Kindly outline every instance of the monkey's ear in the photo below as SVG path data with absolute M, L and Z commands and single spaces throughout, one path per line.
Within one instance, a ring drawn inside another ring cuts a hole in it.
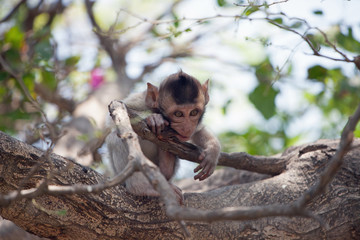
M 158 99 L 159 93 L 158 88 L 150 83 L 147 83 L 147 89 L 145 103 L 148 108 L 154 109 L 158 108 Z
M 208 92 L 209 78 L 205 83 L 201 85 L 204 95 L 205 99 L 205 106 L 209 101 L 209 96 Z

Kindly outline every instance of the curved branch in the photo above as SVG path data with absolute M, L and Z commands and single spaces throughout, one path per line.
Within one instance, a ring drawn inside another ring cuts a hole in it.
M 133 130 L 142 138 L 153 142 L 161 148 L 178 156 L 179 158 L 188 160 L 196 163 L 200 163 L 199 158 L 202 150 L 199 147 L 187 142 L 181 142 L 175 137 L 175 132 L 170 128 L 164 131 L 162 135 L 158 137 L 150 131 L 146 123 L 142 118 L 129 108 L 127 108 Z M 255 172 L 273 175 L 279 174 L 285 170 L 288 157 L 287 156 L 275 157 L 253 156 L 244 152 L 234 153 L 227 153 L 221 152 L 218 165 L 232 167 L 236 169 L 248 170 Z M 114 104 L 117 101 L 113 101 L 110 105 Z
M 227 153 L 221 152 L 218 165 L 223 166 L 232 167 L 236 169 L 246 170 L 259 173 L 273 175 L 277 175 L 281 173 L 286 170 L 286 165 L 288 161 L 288 157 L 286 156 L 282 157 L 278 157 L 274 156 L 273 157 L 259 156 L 253 156 L 249 154 L 244 152 L 232 153 Z

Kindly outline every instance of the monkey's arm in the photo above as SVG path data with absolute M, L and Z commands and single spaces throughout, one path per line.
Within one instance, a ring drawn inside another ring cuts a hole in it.
M 217 138 L 209 131 L 203 126 L 200 126 L 198 131 L 193 135 L 192 140 L 196 145 L 200 146 L 203 150 L 199 158 L 202 162 L 194 170 L 195 173 L 201 171 L 196 175 L 194 176 L 194 180 L 199 179 L 200 181 L 205 179 L 211 175 L 214 171 L 217 164 L 220 153 L 220 148 L 221 150 L 220 144 Z

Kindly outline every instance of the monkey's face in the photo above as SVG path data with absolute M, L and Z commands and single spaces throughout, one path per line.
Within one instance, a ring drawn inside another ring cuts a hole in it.
M 202 117 L 204 110 L 204 103 L 196 103 L 192 104 L 186 104 L 176 105 L 176 104 L 168 106 L 162 109 L 165 111 L 163 113 L 170 122 L 170 127 L 177 132 L 177 137 L 180 141 L 184 142 L 190 140 L 196 129 L 198 124 Z

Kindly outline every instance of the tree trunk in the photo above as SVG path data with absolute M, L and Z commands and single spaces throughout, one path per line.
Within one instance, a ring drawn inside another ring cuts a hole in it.
M 34 199 L 22 199 L 14 202 L 8 207 L 0 207 L 0 215 L 35 235 L 54 239 L 185 239 L 184 234 L 178 223 L 173 221 L 166 216 L 157 198 L 139 197 L 128 194 L 121 185 L 104 191 L 99 194 L 89 194 L 58 196 L 43 195 Z M 321 219 L 323 226 L 313 219 L 297 217 L 290 218 L 282 217 L 271 217 L 248 221 L 233 221 L 206 223 L 202 222 L 186 222 L 193 239 L 356 239 L 360 239 L 360 139 L 353 141 L 353 148 L 345 157 L 343 166 L 324 194 L 315 199 L 307 208 Z M 185 193 L 185 206 L 203 209 L 212 209 L 239 206 L 261 206 L 276 203 L 288 203 L 295 200 L 316 181 L 337 147 L 338 140 L 322 140 L 308 146 L 292 147 L 283 153 L 289 157 L 286 171 L 276 176 L 253 182 L 222 187 L 204 193 Z M 50 182 L 57 185 L 68 185 L 76 183 L 93 184 L 106 180 L 101 174 L 54 154 L 48 159 L 42 157 L 43 152 L 0 132 L 0 193 L 5 194 L 20 187 L 24 189 L 34 187 L 51 171 Z M 30 178 L 26 179 L 32 168 L 39 163 L 39 167 Z

